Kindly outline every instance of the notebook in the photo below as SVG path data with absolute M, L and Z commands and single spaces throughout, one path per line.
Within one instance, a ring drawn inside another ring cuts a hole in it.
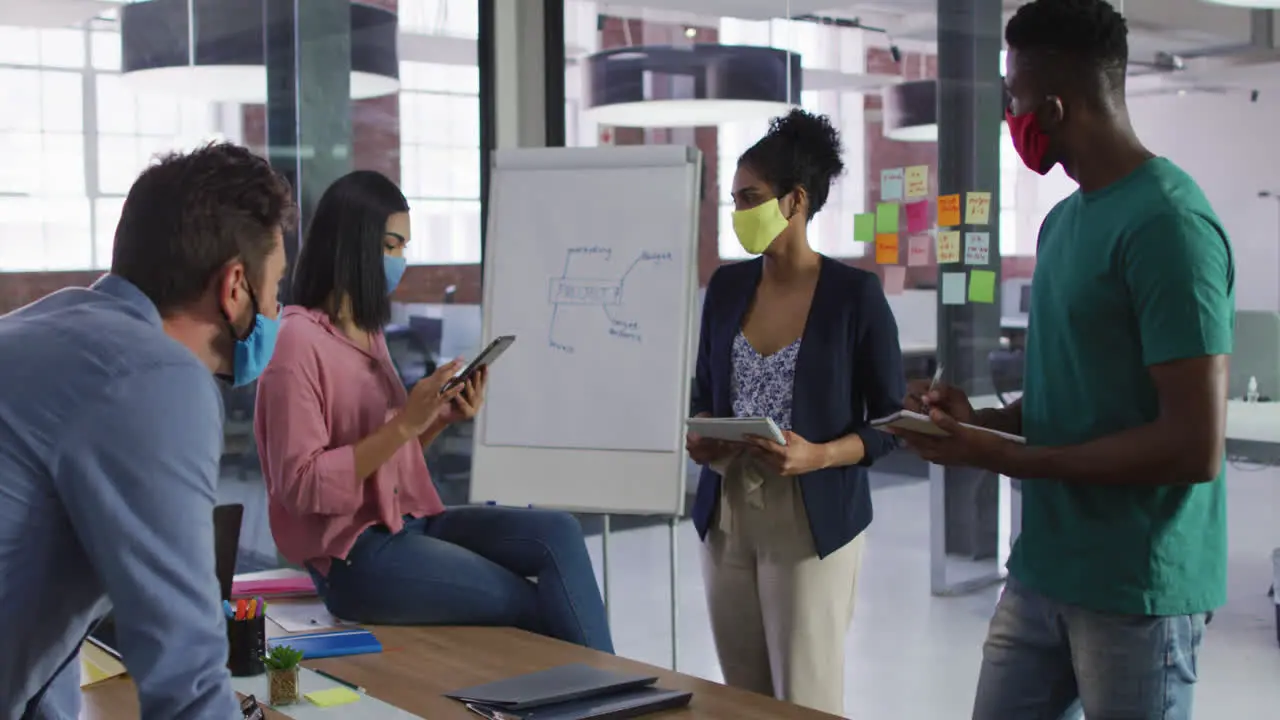
M 908 410 L 902 410 L 885 417 L 871 420 L 869 424 L 875 428 L 888 428 L 899 429 L 937 437 L 947 437 L 948 433 L 933 423 L 929 416 Z M 1021 444 L 1026 442 L 1024 437 L 998 431 L 970 424 L 962 423 L 963 427 L 993 434 L 1007 440 Z
M 732 442 L 747 442 L 750 436 L 765 438 L 780 444 L 786 444 L 785 437 L 774 421 L 767 417 L 741 417 L 739 418 L 688 418 L 685 423 L 689 431 L 705 438 L 722 440 Z
M 304 571 L 284 569 L 236 576 L 231 587 L 231 597 L 235 598 L 260 596 L 266 598 L 299 597 L 315 596 L 317 594 L 310 575 Z
M 496 708 L 506 712 L 525 710 L 592 697 L 645 688 L 656 683 L 657 677 L 621 674 L 580 664 L 571 664 L 446 693 L 447 697 L 463 702 Z
M 278 645 L 291 647 L 302 652 L 304 658 L 309 660 L 352 655 L 382 653 L 382 646 L 375 636 L 367 630 L 355 629 L 339 631 L 305 634 L 296 634 L 268 638 L 266 646 L 270 649 Z

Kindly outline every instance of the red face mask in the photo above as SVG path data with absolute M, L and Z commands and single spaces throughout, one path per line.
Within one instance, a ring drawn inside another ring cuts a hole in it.
M 1006 109 L 1006 119 L 1015 149 L 1026 166 L 1033 171 L 1044 176 L 1054 165 L 1046 162 L 1049 149 L 1049 137 L 1040 127 L 1035 112 L 1028 112 L 1018 116 L 1013 115 L 1011 109 Z

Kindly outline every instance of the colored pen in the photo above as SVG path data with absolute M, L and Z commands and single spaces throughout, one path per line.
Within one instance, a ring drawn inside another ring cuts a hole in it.
M 362 687 L 326 672 L 322 670 L 314 669 L 312 671 L 321 676 L 329 680 L 345 687 L 359 693 L 364 693 L 365 691 Z
M 247 607 L 245 599 L 241 599 L 237 602 L 235 619 L 238 621 L 244 620 Z
M 246 612 L 246 619 L 253 619 L 256 617 L 257 605 L 257 598 L 249 599 L 248 606 Z
M 231 604 L 227 599 L 222 601 L 224 613 L 227 618 L 233 618 L 235 613 Z

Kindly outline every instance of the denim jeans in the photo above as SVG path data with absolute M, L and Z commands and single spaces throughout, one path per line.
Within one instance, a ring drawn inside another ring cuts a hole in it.
M 362 532 L 345 561 L 334 559 L 327 578 L 311 573 L 328 609 L 337 617 L 363 623 L 393 625 L 479 625 L 516 627 L 610 653 L 614 652 L 607 616 L 579 523 L 567 513 L 544 510 L 479 506 L 453 508 L 430 518 L 408 519 L 400 532 L 393 534 L 381 525 Z
M 1082 710 L 1087 720 L 1190 720 L 1197 673 L 1197 657 L 1205 626 L 1205 614 L 1160 617 L 1107 614 L 1055 602 L 1010 579 L 998 604 L 984 648 L 982 665 L 973 714 L 973 720 L 1056 720 L 1079 717 Z

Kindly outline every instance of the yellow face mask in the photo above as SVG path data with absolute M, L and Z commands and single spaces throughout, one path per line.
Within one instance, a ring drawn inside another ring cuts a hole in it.
M 788 220 L 781 212 L 778 199 L 774 198 L 752 208 L 734 212 L 732 216 L 733 227 L 736 235 L 745 251 L 753 255 L 758 255 L 764 252 L 784 229 L 788 226 Z

